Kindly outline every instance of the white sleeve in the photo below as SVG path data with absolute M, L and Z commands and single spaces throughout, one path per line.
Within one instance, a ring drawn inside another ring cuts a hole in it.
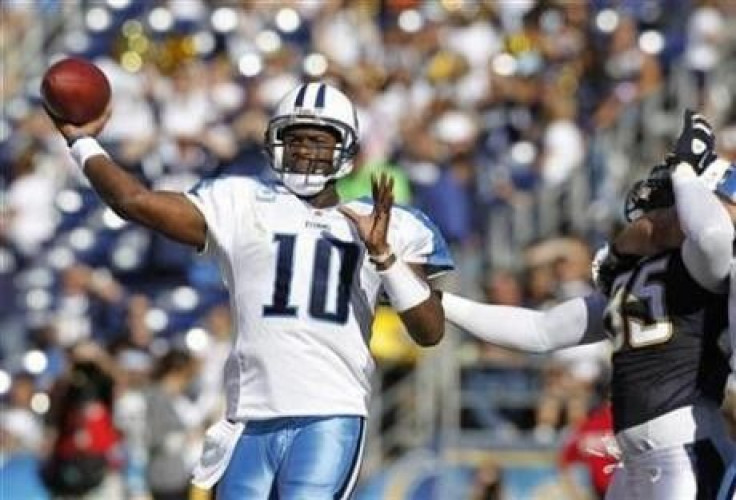
M 606 338 L 603 322 L 603 317 L 607 300 L 602 294 L 596 292 L 582 298 L 574 298 L 544 311 L 539 311 L 525 308 L 485 304 L 469 300 L 443 291 L 442 302 L 446 319 L 451 323 L 463 329 L 476 338 L 496 345 L 528 352 L 542 353 L 562 348 L 597 342 Z
M 194 204 L 204 217 L 207 228 L 207 235 L 205 245 L 200 251 L 203 254 L 211 254 L 217 248 L 228 248 L 228 233 L 225 223 L 228 210 L 228 203 L 225 202 L 226 197 L 224 191 L 225 186 L 222 185 L 222 180 L 218 179 L 203 179 L 194 186 L 191 190 L 186 193 L 187 198 Z
M 721 291 L 729 273 L 734 235 L 734 227 L 729 215 L 718 198 L 695 173 L 691 167 L 685 163 L 680 163 L 672 174 L 672 179 L 677 213 L 681 228 L 685 236 L 682 248 L 683 262 L 694 280 L 709 291 Z
M 414 207 L 395 207 L 392 216 L 392 221 L 397 220 L 393 230 L 390 227 L 389 238 L 392 246 L 396 245 L 397 256 L 407 263 L 421 264 L 430 278 L 455 268 L 447 243 L 439 230 L 425 214 Z
M 227 252 L 233 248 L 236 230 L 247 233 L 253 228 L 253 210 L 252 206 L 256 184 L 252 179 L 242 176 L 227 176 L 210 179 L 204 179 L 185 194 L 203 215 L 207 226 L 207 240 L 201 253 L 210 254 L 217 249 Z

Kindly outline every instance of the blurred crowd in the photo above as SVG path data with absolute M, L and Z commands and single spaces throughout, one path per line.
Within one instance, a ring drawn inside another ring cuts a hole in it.
M 181 498 L 206 425 L 221 414 L 220 375 L 231 334 L 226 297 L 215 264 L 174 243 L 126 223 L 100 204 L 41 109 L 38 87 L 43 70 L 61 56 L 76 55 L 93 60 L 107 74 L 113 89 L 113 115 L 100 140 L 122 166 L 158 189 L 188 190 L 202 178 L 217 175 L 271 175 L 261 148 L 264 129 L 277 99 L 302 80 L 327 79 L 345 90 L 359 109 L 362 149 L 355 172 L 338 186 L 345 199 L 369 194 L 370 173 L 383 170 L 396 177 L 396 201 L 423 209 L 449 240 L 459 268 L 452 285 L 464 295 L 504 304 L 540 307 L 589 291 L 590 252 L 619 225 L 622 194 L 631 179 L 652 165 L 669 146 L 684 106 L 698 108 L 718 127 L 720 154 L 736 159 L 736 3 L 727 0 L 511 1 L 324 0 L 279 2 L 196 0 L 9 0 L 2 3 L 3 107 L 0 122 L 0 296 L 0 392 L 4 407 L 0 423 L 4 448 L 42 460 L 45 486 L 61 495 L 90 492 L 106 499 L 125 489 L 129 498 Z M 458 353 L 467 368 L 463 380 L 474 395 L 469 404 L 472 423 L 509 438 L 528 428 L 539 442 L 553 442 L 560 429 L 583 422 L 607 376 L 607 345 L 536 359 L 467 341 Z M 513 404 L 490 397 L 501 386 L 531 396 Z

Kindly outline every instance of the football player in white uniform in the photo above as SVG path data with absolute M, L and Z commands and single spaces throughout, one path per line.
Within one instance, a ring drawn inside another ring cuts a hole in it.
M 103 200 L 121 216 L 141 224 L 217 258 L 228 290 L 237 333 L 225 370 L 227 418 L 208 430 L 203 457 L 195 472 L 194 483 L 207 488 L 217 484 L 218 500 L 283 498 L 317 500 L 349 497 L 355 485 L 361 460 L 373 362 L 368 348 L 375 305 L 383 290 L 418 345 L 432 346 L 444 335 L 444 316 L 439 296 L 431 291 L 428 278 L 453 266 L 445 241 L 430 221 L 418 211 L 392 206 L 391 182 L 388 178 L 374 179 L 374 198 L 340 205 L 334 181 L 350 172 L 359 146 L 356 112 L 350 100 L 337 89 L 324 83 L 307 83 L 289 92 L 278 106 L 266 132 L 265 145 L 279 180 L 270 183 L 240 176 L 205 180 L 187 193 L 152 191 L 116 165 L 94 139 L 106 123 L 107 115 L 82 126 L 56 122 L 79 166 Z
M 622 454 L 622 467 L 617 469 L 606 498 L 610 500 L 715 500 L 725 475 L 726 466 L 734 457 L 734 446 L 728 437 L 720 411 L 728 370 L 727 356 L 720 350 L 718 339 L 726 323 L 726 294 L 734 229 L 726 209 L 698 173 L 703 172 L 702 156 L 708 152 L 695 147 L 698 154 L 688 154 L 694 135 L 711 130 L 702 119 L 689 113 L 674 152 L 679 163 L 656 169 L 648 184 L 638 186 L 639 194 L 662 207 L 673 201 L 684 238 L 682 246 L 639 259 L 613 275 L 607 295 L 598 291 L 586 297 L 570 300 L 544 312 L 483 304 L 445 293 L 442 300 L 448 320 L 487 342 L 538 353 L 598 341 L 610 336 L 614 346 L 611 392 L 615 435 Z

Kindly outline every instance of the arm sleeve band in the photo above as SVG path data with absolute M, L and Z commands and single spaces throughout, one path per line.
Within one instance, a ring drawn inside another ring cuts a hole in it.
M 694 172 L 688 164 L 680 163 L 672 174 L 673 187 L 678 217 L 685 239 L 682 248 L 683 261 L 691 275 L 697 282 L 707 289 L 713 291 L 720 291 L 729 272 L 734 234 L 734 227 L 729 215 L 716 196 Z
M 412 270 L 408 265 L 401 260 L 397 258 L 393 264 L 387 269 L 378 272 L 380 277 L 385 291 L 394 309 L 400 313 L 417 306 L 428 299 L 431 294 L 430 286 L 418 276 Z
M 607 301 L 602 294 L 594 293 L 583 298 L 577 298 L 566 301 L 545 311 L 540 311 L 518 307 L 490 305 L 469 300 L 443 291 L 442 302 L 446 319 L 453 324 L 463 329 L 471 335 L 483 341 L 505 347 L 528 352 L 541 353 L 572 346 L 593 343 L 606 338 L 603 326 L 603 315 Z

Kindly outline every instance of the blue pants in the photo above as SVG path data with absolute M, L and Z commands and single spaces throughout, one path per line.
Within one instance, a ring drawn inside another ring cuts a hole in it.
M 365 418 L 357 416 L 329 416 L 325 417 L 289 417 L 247 422 L 245 430 L 239 439 L 230 462 L 217 487 L 216 500 L 328 500 L 349 498 L 356 484 L 362 456 L 365 431 Z

